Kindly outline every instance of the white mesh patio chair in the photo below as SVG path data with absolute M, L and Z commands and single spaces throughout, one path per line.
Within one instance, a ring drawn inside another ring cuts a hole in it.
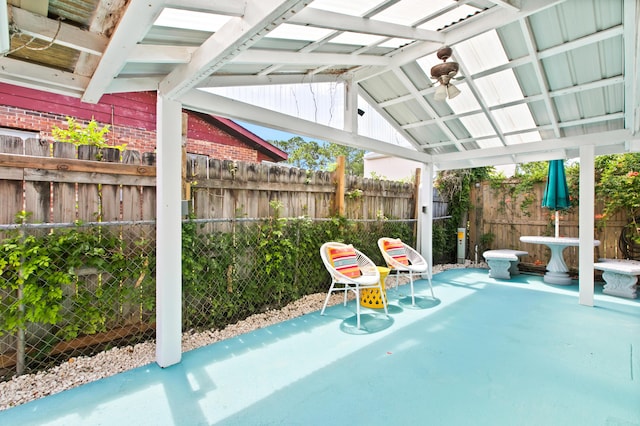
M 380 274 L 374 262 L 361 252 L 351 245 L 335 242 L 327 242 L 321 246 L 320 251 L 321 257 L 324 264 L 331 277 L 332 282 L 323 306 L 321 312 L 323 316 L 330 297 L 333 292 L 340 291 L 344 291 L 344 301 L 343 303 L 346 307 L 348 291 L 353 291 L 356 297 L 356 306 L 357 328 L 360 329 L 360 290 L 377 288 L 383 294 L 382 285 L 380 281 Z M 382 299 L 385 312 L 388 316 L 387 302 L 383 296 Z
M 383 237 L 378 240 L 378 246 L 387 265 L 393 271 L 395 271 L 396 281 L 396 289 L 398 289 L 398 281 L 400 275 L 408 275 L 410 282 L 410 288 L 412 305 L 415 305 L 414 281 L 414 276 L 420 277 L 426 273 L 432 297 L 435 299 L 428 262 L 414 249 L 400 240 L 391 238 Z

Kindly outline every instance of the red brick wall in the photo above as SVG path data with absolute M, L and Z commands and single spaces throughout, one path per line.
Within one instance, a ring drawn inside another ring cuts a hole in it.
M 141 152 L 153 152 L 156 147 L 155 119 L 156 113 L 156 94 L 151 92 L 111 95 L 106 95 L 99 104 L 95 105 L 82 103 L 79 99 L 4 84 L 0 84 L 0 126 L 13 129 L 39 132 L 42 139 L 52 139 L 51 130 L 54 125 L 66 129 L 66 116 L 74 117 L 78 123 L 87 124 L 93 117 L 102 126 L 109 124 L 111 130 L 107 135 L 107 144 L 112 145 L 126 144 L 127 149 L 137 150 Z M 278 161 L 234 136 L 206 121 L 206 115 L 188 112 L 187 152 L 205 155 L 215 158 L 255 162 L 264 161 Z

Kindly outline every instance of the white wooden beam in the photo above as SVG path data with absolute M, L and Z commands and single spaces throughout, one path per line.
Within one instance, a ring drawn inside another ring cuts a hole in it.
M 278 64 L 287 65 L 320 65 L 331 64 L 337 66 L 358 66 L 362 65 L 383 66 L 387 66 L 390 62 L 390 58 L 382 56 L 329 53 L 309 53 L 278 51 L 259 49 L 252 49 L 243 51 L 234 57 L 230 62 L 236 63 L 255 64 L 273 64 L 276 57 Z
M 338 129 L 288 115 L 203 91 L 194 89 L 185 94 L 181 99 L 185 108 L 201 112 L 239 120 L 278 130 L 285 131 L 303 136 L 311 137 L 374 152 L 417 161 L 432 162 L 432 157 L 428 154 L 374 139 L 358 135 Z
M 110 85 L 105 89 L 105 93 L 126 93 L 130 92 L 153 91 L 157 90 L 157 88 L 162 78 L 161 76 L 152 76 L 150 77 L 117 78 L 111 81 Z
M 341 75 L 331 74 L 307 75 L 309 74 L 278 74 L 276 75 L 215 75 L 202 80 L 197 87 L 203 88 L 210 87 L 224 87 L 247 86 L 273 85 L 290 84 L 325 83 L 339 82 L 344 81 Z
M 38 90 L 44 90 L 63 95 L 75 97 L 80 97 L 89 81 L 89 78 L 76 74 L 58 70 L 47 67 L 5 57 L 0 57 L 0 81 L 15 85 L 32 88 Z
M 121 70 L 138 42 L 143 39 L 164 7 L 165 0 L 147 0 L 142 2 L 136 1 L 130 2 L 109 42 L 99 64 L 94 72 L 82 98 L 83 102 L 97 103 L 110 85 L 113 80 Z
M 126 60 L 129 63 L 174 63 L 178 64 L 183 63 L 187 63 L 191 60 L 193 52 L 197 51 L 197 47 L 191 46 L 163 45 L 138 44 L 132 48 L 130 54 Z
M 440 43 L 444 42 L 445 38 L 440 32 L 422 29 L 365 18 L 312 8 L 308 8 L 301 11 L 287 21 L 287 23 L 344 31 L 384 36 L 391 38 L 402 38 L 410 40 L 431 41 Z
M 482 159 L 490 159 L 502 156 L 524 154 L 549 151 L 556 151 L 564 149 L 575 148 L 585 145 L 597 145 L 601 146 L 615 144 L 636 139 L 629 130 L 625 129 L 589 134 L 540 141 L 502 147 L 480 149 L 469 152 L 460 152 L 445 154 L 440 154 L 435 158 L 436 166 L 440 169 L 451 169 L 457 167 L 451 167 L 452 163 L 459 163 L 467 161 L 472 157 L 473 161 L 478 161 Z
M 170 73 L 160 84 L 159 92 L 168 97 L 176 99 L 198 84 L 242 51 L 247 49 L 256 42 L 265 34 L 306 6 L 310 0 L 251 0 L 247 2 L 247 7 L 244 16 L 232 18 L 196 50 L 190 63 L 179 66 Z

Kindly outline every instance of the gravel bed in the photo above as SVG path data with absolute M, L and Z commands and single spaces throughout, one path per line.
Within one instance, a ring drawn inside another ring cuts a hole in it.
M 155 362 L 155 341 L 149 341 L 131 346 L 113 348 L 90 357 L 81 357 L 71 358 L 62 364 L 42 372 L 14 377 L 8 381 L 0 383 L 0 411 L 31 401 L 129 370 Z M 251 316 L 244 320 L 221 329 L 201 332 L 189 331 L 182 334 L 182 351 L 185 352 L 261 328 L 265 327 L 318 310 L 323 304 L 326 292 L 306 296 L 278 310 L 272 310 Z M 447 269 L 470 267 L 487 267 L 486 264 L 473 264 L 469 262 L 465 264 L 441 265 L 434 265 L 433 272 L 437 273 Z M 334 294 L 330 300 L 330 305 L 342 302 L 343 294 Z

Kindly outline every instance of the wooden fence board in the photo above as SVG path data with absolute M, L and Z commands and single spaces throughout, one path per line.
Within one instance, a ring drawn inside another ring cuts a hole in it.
M 21 176 L 19 180 L 3 180 L 0 184 L 0 200 L 3 200 L 0 204 L 0 223 L 15 223 L 15 218 L 17 213 L 23 210 L 23 182 Z M 24 142 L 20 137 L 0 136 L 0 152 L 10 154 L 24 154 Z
M 27 219 L 31 223 L 41 223 L 50 222 L 51 218 L 51 183 L 34 181 L 29 180 L 25 177 L 24 187 L 25 211 L 31 212 L 31 216 Z M 30 138 L 25 141 L 25 155 L 40 157 L 50 157 L 50 143 L 45 140 Z
M 64 223 L 73 222 L 77 219 L 76 210 L 76 183 L 52 182 L 52 196 L 53 200 L 52 209 L 52 221 L 55 223 Z M 66 158 L 71 159 L 76 158 L 76 152 L 74 144 L 55 142 L 53 144 L 53 156 L 56 158 Z

